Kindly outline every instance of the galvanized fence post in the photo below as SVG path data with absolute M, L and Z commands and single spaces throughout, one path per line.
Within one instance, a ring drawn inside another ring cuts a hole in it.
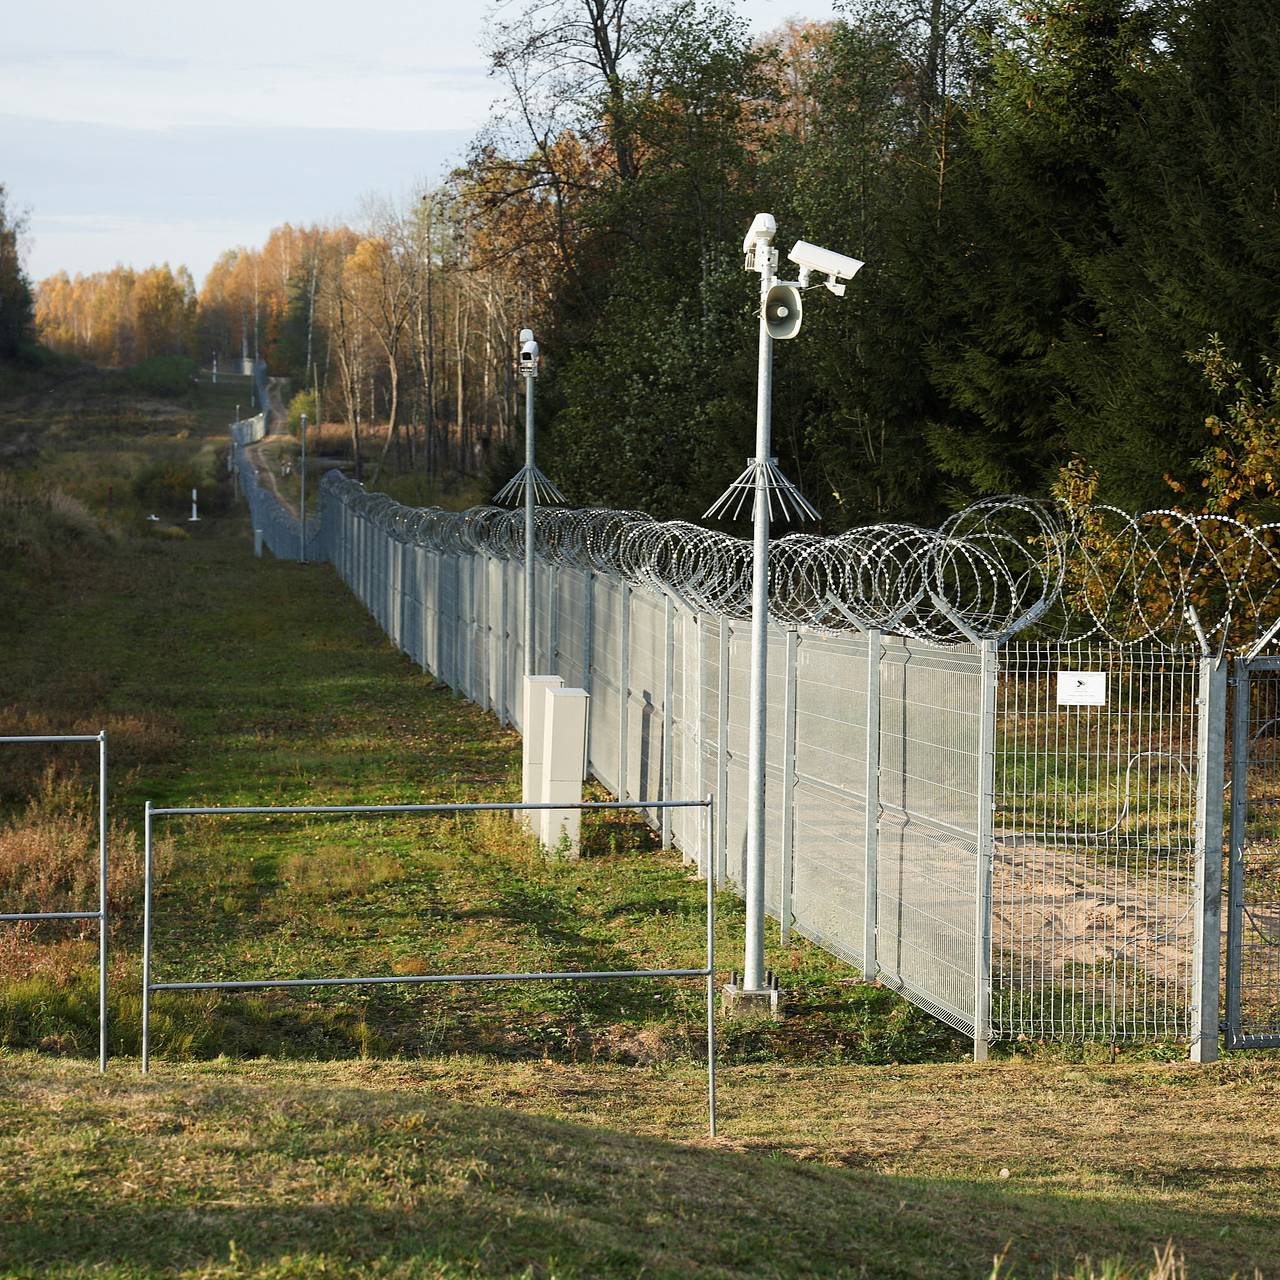
M 559 607 L 561 571 L 558 565 L 553 564 L 545 573 L 544 579 L 547 583 L 547 593 L 546 612 L 548 620 L 548 646 L 549 654 L 546 674 L 561 675 L 560 669 L 560 620 Z
M 1227 671 L 1224 660 L 1207 656 L 1201 660 L 1198 680 L 1195 875 L 1195 914 L 1193 940 L 1191 1060 L 1204 1063 L 1214 1061 L 1218 1057 L 1220 1009 L 1223 800 L 1224 789 Z
M 584 635 L 584 687 L 589 696 L 594 696 L 593 668 L 594 658 L 594 571 L 587 570 L 585 577 Z M 585 757 L 590 771 L 591 751 L 591 716 L 589 708 L 587 719 Z
M 621 588 L 621 609 L 619 655 L 619 761 L 618 800 L 627 799 L 629 764 L 628 754 L 629 736 L 630 624 L 630 607 L 631 587 L 625 581 Z
M 991 1035 L 992 866 L 993 862 L 996 699 L 999 668 L 999 654 L 996 640 L 985 639 L 980 642 L 978 765 L 978 797 L 974 945 L 974 1006 L 973 1059 L 981 1062 L 987 1058 Z
M 716 865 L 715 877 L 721 884 L 727 880 L 728 834 L 727 826 L 729 749 L 728 743 L 729 711 L 730 622 L 726 616 L 721 615 L 719 621 L 719 663 L 717 751 L 717 819 L 715 859 Z
M 703 771 L 703 765 L 707 756 L 707 630 L 701 613 L 694 613 L 694 664 L 699 673 L 694 708 L 696 726 L 694 734 L 694 770 L 697 780 L 694 790 L 701 791 L 707 783 Z M 704 824 L 699 829 L 698 874 L 709 879 L 712 874 L 712 850 L 716 845 L 716 827 Z
M 663 799 L 671 798 L 673 780 L 675 621 L 674 603 L 667 594 L 664 598 L 664 670 L 662 748 L 660 793 Z M 661 814 L 661 840 L 663 849 L 671 848 L 672 826 L 670 809 L 662 809 Z
M 781 836 L 781 873 L 779 919 L 781 945 L 788 945 L 791 939 L 795 818 L 796 753 L 799 631 L 793 627 L 786 630 L 784 692 L 782 781 Z
M 880 721 L 882 634 L 879 628 L 869 628 L 866 633 L 867 650 L 865 726 L 864 823 L 863 973 L 866 982 L 874 982 L 878 973 L 877 941 L 878 925 L 878 839 L 880 808 Z
M 1251 689 L 1248 659 L 1237 656 L 1234 660 L 1234 680 L 1231 767 L 1231 799 L 1229 848 L 1228 915 L 1226 982 L 1226 1042 L 1228 1048 L 1235 1048 L 1242 1017 L 1242 980 L 1244 866 L 1243 857 L 1248 811 L 1248 780 Z

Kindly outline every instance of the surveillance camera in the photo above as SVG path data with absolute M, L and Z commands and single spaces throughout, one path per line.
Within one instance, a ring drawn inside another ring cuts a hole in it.
M 761 213 L 756 215 L 743 242 L 743 253 L 750 253 L 758 242 L 771 243 L 776 233 L 776 222 L 773 216 L 767 213 Z
M 806 285 L 809 272 L 818 272 L 827 275 L 826 287 L 838 295 L 844 295 L 845 287 L 837 281 L 851 279 L 864 265 L 863 261 L 802 241 L 797 241 L 788 255 L 789 259 L 802 268 L 802 284 Z
M 521 344 L 518 363 L 521 372 L 529 376 L 536 376 L 538 367 L 539 351 L 539 346 L 533 336 L 532 329 L 523 329 L 520 334 Z

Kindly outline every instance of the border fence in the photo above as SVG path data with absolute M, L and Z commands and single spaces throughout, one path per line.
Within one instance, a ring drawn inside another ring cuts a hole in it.
M 1159 512 L 1136 520 L 1101 508 L 1066 518 L 1049 506 L 1012 500 L 979 504 L 934 531 L 887 524 L 831 538 L 778 538 L 771 552 L 766 906 L 785 939 L 803 935 L 972 1038 L 979 1057 L 992 1040 L 1189 1041 L 1195 1058 L 1213 1058 L 1218 1048 L 1228 645 L 1277 602 L 1280 566 L 1270 531 Z M 525 644 L 536 646 L 536 669 L 589 691 L 588 771 L 621 800 L 713 793 L 718 805 L 711 833 L 677 810 L 661 815 L 661 835 L 704 875 L 744 888 L 750 544 L 712 531 L 626 512 L 538 509 L 535 636 L 522 634 L 523 528 L 518 514 L 487 506 L 459 513 L 407 508 L 332 471 L 321 484 L 321 516 L 307 557 L 330 562 L 394 643 L 425 670 L 519 729 Z M 1255 855 L 1254 914 L 1232 912 L 1238 953 L 1252 955 L 1254 1024 L 1280 1041 L 1280 978 L 1268 968 L 1280 939 L 1276 859 Z M 255 513 L 276 499 L 249 478 L 253 458 L 239 450 L 240 470 Z M 1237 747 L 1231 766 L 1243 772 L 1237 795 L 1254 785 Z M 280 554 L 296 559 L 286 520 Z

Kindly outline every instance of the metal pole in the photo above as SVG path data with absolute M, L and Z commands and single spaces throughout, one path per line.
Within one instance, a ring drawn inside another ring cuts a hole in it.
M 534 527 L 535 494 L 534 477 L 535 458 L 534 393 L 535 375 L 530 371 L 526 376 L 525 450 L 526 480 L 524 496 L 525 519 L 524 523 L 525 539 L 524 623 L 525 641 L 525 674 L 530 677 L 537 672 L 536 660 L 534 575 L 535 571 Z
M 742 991 L 753 992 L 765 989 L 764 947 L 765 891 L 765 761 L 767 714 L 768 567 L 770 520 L 767 467 L 771 446 L 771 424 L 772 338 L 768 330 L 766 300 L 774 276 L 768 265 L 761 273 L 758 378 L 752 593 L 745 899 L 745 940 Z
M 105 729 L 99 733 L 99 903 L 100 921 L 99 974 L 100 1072 L 106 1072 L 108 1054 L 108 1012 L 107 1001 L 108 979 L 108 879 L 109 875 L 107 789 L 107 735 Z
M 617 796 L 620 801 L 627 799 L 629 770 L 630 673 L 630 609 L 631 587 L 624 581 L 620 588 L 619 668 L 618 682 L 619 692 L 619 726 L 618 783 Z M 641 780 L 641 792 L 645 788 Z
M 152 830 L 152 804 L 147 800 L 144 810 L 144 915 L 142 973 L 142 1021 L 141 1068 L 143 1075 L 149 1071 L 151 975 L 150 971 L 153 875 Z
M 708 858 L 706 880 L 707 921 L 706 930 L 706 999 L 709 1136 L 715 1138 L 717 1130 L 715 991 L 715 936 L 716 914 L 715 903 L 716 881 L 712 860 Z M 715 830 L 715 793 L 708 793 L 704 827 L 708 850 Z
M 300 436 L 301 446 L 300 469 L 300 484 L 301 488 L 300 507 L 301 542 L 300 549 L 300 562 L 306 563 L 306 525 L 307 521 L 306 506 L 306 454 L 307 432 L 307 414 L 302 414 L 300 418 Z
M 664 599 L 664 663 L 661 777 L 660 792 L 664 798 L 671 798 L 674 777 L 674 686 L 675 630 L 674 606 L 671 598 L 668 594 Z M 663 849 L 670 849 L 672 841 L 672 827 L 670 810 L 663 810 L 661 824 L 661 840 Z
M 873 983 L 878 972 L 877 943 L 878 915 L 878 828 L 880 805 L 879 795 L 881 662 L 882 644 L 881 631 L 873 627 L 866 634 L 867 647 L 864 800 L 864 879 L 863 964 L 864 980 Z
M 796 754 L 799 634 L 795 628 L 789 628 L 786 636 L 784 722 L 783 735 L 782 854 L 779 921 L 780 925 L 780 944 L 790 945 L 793 919 L 793 902 L 796 766 Z
M 974 969 L 974 1014 L 973 1057 L 975 1061 L 986 1061 L 990 1042 L 992 875 L 994 829 L 994 789 L 996 698 L 998 674 L 998 652 L 995 640 L 981 640 L 980 645 L 977 848 L 975 888 Z
M 1212 1062 L 1218 1058 L 1221 955 L 1222 848 L 1226 713 L 1227 669 L 1224 661 L 1207 656 L 1200 662 L 1197 726 L 1197 765 L 1195 875 L 1196 901 L 1193 953 L 1192 1041 L 1190 1055 L 1193 1062 Z
M 1244 889 L 1243 858 L 1248 810 L 1248 764 L 1251 692 L 1249 659 L 1238 657 L 1233 660 L 1235 672 L 1231 764 L 1231 809 L 1230 814 L 1228 903 L 1226 1044 L 1228 1048 L 1240 1047 L 1238 1040 L 1241 1022 L 1241 968 L 1243 944 L 1243 895 Z M 1199 786 L 1196 803 L 1199 808 Z

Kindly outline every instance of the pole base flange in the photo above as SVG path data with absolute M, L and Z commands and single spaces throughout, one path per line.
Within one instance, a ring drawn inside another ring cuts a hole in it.
M 734 982 L 723 985 L 721 990 L 723 1015 L 727 1018 L 758 1018 L 763 1017 L 782 1020 L 786 994 L 774 986 L 753 990 L 744 988 L 741 984 Z

